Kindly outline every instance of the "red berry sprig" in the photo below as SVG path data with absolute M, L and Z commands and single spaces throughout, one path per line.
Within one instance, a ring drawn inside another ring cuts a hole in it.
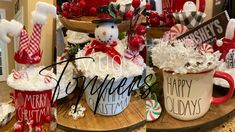
M 134 9 L 134 11 L 132 11 L 130 10 L 125 13 L 125 19 L 130 21 L 130 24 L 128 32 L 127 31 L 128 36 L 127 40 L 128 44 L 128 49 L 134 51 L 138 52 L 142 49 L 141 48 L 145 43 L 144 37 L 146 33 L 146 27 L 142 25 L 137 26 L 137 23 L 141 14 L 139 9 L 141 4 L 140 0 L 132 0 L 132 6 Z
M 72 0 L 72 2 L 65 2 L 63 3 L 61 8 L 62 10 L 62 16 L 64 16 L 66 18 L 71 19 L 69 18 L 74 18 L 82 16 L 83 12 L 83 11 L 85 8 L 87 3 L 83 0 Z M 91 9 L 90 12 L 90 14 L 95 15 L 96 15 L 96 9 Z
M 164 13 L 159 15 L 156 11 L 150 11 L 148 15 L 147 17 L 146 15 L 146 24 L 151 26 L 152 27 L 156 27 L 160 26 L 160 25 L 162 21 L 163 25 L 169 26 L 173 26 L 176 23 L 173 17 L 172 12 L 164 12 Z

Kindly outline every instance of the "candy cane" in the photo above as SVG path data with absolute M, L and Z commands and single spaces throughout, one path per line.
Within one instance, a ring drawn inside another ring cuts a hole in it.
M 19 79 L 23 77 L 23 74 L 20 72 L 13 69 L 12 71 L 13 73 L 13 78 L 15 79 Z
M 65 48 L 62 55 L 61 56 L 60 60 L 63 61 L 68 53 L 68 48 Z
M 46 75 L 44 79 L 44 82 L 47 84 L 51 82 L 51 76 L 50 75 Z

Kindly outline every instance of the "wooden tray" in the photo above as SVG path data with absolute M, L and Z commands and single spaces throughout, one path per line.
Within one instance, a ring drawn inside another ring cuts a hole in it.
M 127 108 L 121 113 L 117 115 L 113 116 L 104 116 L 97 114 L 94 115 L 93 111 L 90 109 L 86 102 L 84 98 L 82 98 L 81 102 L 82 106 L 86 106 L 85 117 L 83 118 L 78 119 L 73 121 L 72 117 L 68 115 L 68 111 L 69 111 L 72 104 L 75 104 L 76 100 L 71 99 L 69 102 L 69 99 L 61 101 L 59 103 L 57 111 L 57 124 L 59 129 L 62 129 L 68 131 L 111 131 L 109 130 L 116 131 L 129 131 L 140 127 L 145 125 L 145 101 L 141 99 L 138 99 L 134 97 L 133 96 Z
M 181 121 L 174 118 L 167 114 L 164 108 L 163 102 L 163 98 L 160 99 L 160 102 L 163 109 L 161 116 L 158 120 L 153 122 L 147 123 L 147 131 L 152 132 L 156 132 L 154 131 L 161 132 L 168 132 L 175 131 L 179 132 L 192 131 L 203 131 L 209 130 L 225 122 L 235 115 L 235 97 L 232 98 L 232 99 L 227 102 L 223 104 L 215 105 L 211 105 L 211 107 L 209 111 L 206 115 L 199 119 L 191 121 Z M 223 88 L 217 86 L 214 88 L 214 92 L 215 96 L 221 96 L 225 93 Z
M 93 20 L 97 19 L 94 17 L 83 16 L 78 19 L 74 20 L 76 19 L 66 19 L 65 17 L 59 16 L 59 18 L 61 22 L 67 29 L 80 32 L 93 33 L 94 33 L 94 32 L 96 25 L 97 24 L 92 23 L 92 19 Z M 118 24 L 119 32 L 124 32 L 128 30 L 129 28 L 129 22 L 127 21 L 122 21 L 122 23 Z

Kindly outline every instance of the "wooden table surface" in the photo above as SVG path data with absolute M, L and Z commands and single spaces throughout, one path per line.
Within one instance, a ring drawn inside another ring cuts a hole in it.
M 211 106 L 207 114 L 201 118 L 195 120 L 189 121 L 181 121 L 174 118 L 168 114 L 167 113 L 164 108 L 163 101 L 160 101 L 163 109 L 163 111 L 159 119 L 158 120 L 153 122 L 147 123 L 147 129 L 149 132 L 154 131 L 161 131 L 168 132 L 175 131 L 179 132 L 188 131 L 205 131 L 210 130 L 229 120 L 229 119 L 234 117 L 235 115 L 235 97 L 233 97 L 233 98 L 225 103 L 216 105 L 211 105 Z M 215 92 L 216 96 L 223 96 L 221 95 L 222 93 L 224 94 L 223 88 L 221 92 L 221 87 L 217 87 L 214 90 L 214 94 Z
M 57 124 L 60 129 L 69 130 L 90 131 L 111 131 L 109 130 L 116 131 L 130 131 L 138 128 L 145 125 L 145 100 L 132 97 L 132 98 L 128 106 L 124 111 L 117 115 L 113 116 L 103 116 L 98 114 L 94 114 L 92 110 L 90 109 L 85 100 L 85 98 L 82 98 L 81 102 L 82 106 L 85 106 L 86 108 L 85 114 L 84 118 L 82 118 L 75 120 L 70 116 L 68 115 L 71 105 L 75 104 L 76 100 L 66 100 L 60 101 L 57 110 Z

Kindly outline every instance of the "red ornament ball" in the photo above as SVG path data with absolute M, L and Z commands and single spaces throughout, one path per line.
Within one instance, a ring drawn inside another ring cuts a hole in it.
M 66 2 L 62 4 L 62 10 L 65 11 L 69 11 L 70 9 L 70 3 L 68 2 Z
M 83 0 L 82 0 L 79 2 L 79 6 L 82 8 L 85 8 L 86 6 L 86 2 Z
M 132 5 L 136 10 L 140 5 L 140 0 L 132 0 Z
M 79 0 L 73 0 L 72 3 L 76 3 L 75 4 L 79 3 Z
M 165 14 L 161 14 L 160 16 L 159 14 L 159 20 L 163 21 L 164 23 L 166 21 L 166 17 Z
M 125 13 L 125 18 L 128 20 L 132 19 L 134 15 L 134 12 L 130 10 Z
M 128 44 L 130 50 L 137 51 L 139 50 L 140 46 L 144 45 L 145 43 L 145 41 L 143 37 L 139 35 L 135 35 L 131 37 Z
M 158 18 L 156 17 L 154 18 L 150 18 L 150 24 L 152 27 L 156 27 L 160 25 L 160 22 Z
M 138 27 L 137 25 L 135 32 L 137 33 L 135 34 L 141 35 L 145 35 L 146 33 L 146 26 L 140 25 Z
M 52 117 L 49 115 L 48 114 L 45 118 L 45 122 L 48 123 L 50 123 L 52 121 Z
M 75 5 L 76 6 L 72 6 L 71 8 L 71 12 L 74 16 L 78 16 L 81 15 L 81 8 L 80 7 Z
M 62 14 L 62 16 L 66 17 L 64 18 L 69 18 L 69 12 L 67 11 L 63 11 Z
M 151 11 L 149 15 L 150 18 L 154 18 L 159 16 L 157 12 L 155 11 Z
M 93 6 L 90 10 L 89 14 L 92 16 L 96 16 L 97 14 L 97 9 L 94 7 Z
M 147 2 L 146 5 L 146 10 L 151 10 L 151 7 L 150 2 Z

